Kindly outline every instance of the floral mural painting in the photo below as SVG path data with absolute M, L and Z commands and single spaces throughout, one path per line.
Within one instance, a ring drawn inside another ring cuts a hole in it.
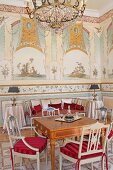
M 10 62 L 8 62 L 4 60 L 3 59 L 0 63 L 0 80 L 10 80 L 11 78 L 11 67 Z
M 4 78 L 5 79 L 6 79 L 9 73 L 9 70 L 6 64 L 4 66 L 0 66 L 1 68 L 1 72 Z
M 96 78 L 98 74 L 98 72 L 97 68 L 94 68 L 93 72 L 93 76 Z

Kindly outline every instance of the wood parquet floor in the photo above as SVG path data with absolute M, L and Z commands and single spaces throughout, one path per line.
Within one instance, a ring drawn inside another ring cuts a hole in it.
M 8 142 L 9 140 L 7 132 L 5 132 L 4 134 L 3 129 L 4 128 L 0 127 L 0 142 Z M 34 136 L 36 134 L 30 129 L 25 129 L 27 130 L 22 130 L 21 132 L 23 136 Z

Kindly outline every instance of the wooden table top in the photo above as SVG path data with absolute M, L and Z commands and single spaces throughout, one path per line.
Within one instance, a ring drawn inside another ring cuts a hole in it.
M 58 117 L 54 116 L 56 117 L 48 117 L 36 118 L 35 121 L 36 122 L 42 125 L 44 126 L 42 127 L 44 127 L 50 131 L 58 131 L 64 129 L 64 130 L 74 128 L 82 128 L 84 126 L 96 123 L 97 120 L 92 119 L 87 117 L 83 117 L 80 119 L 70 123 L 56 121 L 55 119 Z

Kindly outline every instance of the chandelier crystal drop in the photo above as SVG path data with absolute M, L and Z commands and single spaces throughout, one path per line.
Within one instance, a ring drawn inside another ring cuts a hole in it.
M 65 28 L 65 26 L 69 25 L 70 23 L 71 22 L 76 21 L 78 18 L 83 16 L 85 10 L 86 4 L 85 5 L 85 0 L 27 0 L 27 4 L 26 9 L 30 19 L 35 19 L 46 27 L 53 28 L 51 29 L 57 30 Z

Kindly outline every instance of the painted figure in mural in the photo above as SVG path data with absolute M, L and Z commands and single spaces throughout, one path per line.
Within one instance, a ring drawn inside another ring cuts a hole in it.
M 81 78 L 85 77 L 85 70 L 83 65 L 82 64 L 82 63 L 77 62 L 76 61 L 77 65 L 74 70 L 69 76 L 72 77 L 76 77 Z
M 32 66 L 30 72 L 31 74 L 36 75 L 37 75 L 37 71 L 35 70 L 34 66 Z
M 19 65 L 17 66 L 20 72 L 20 76 L 26 77 L 24 76 L 32 76 L 33 77 L 38 76 L 41 74 L 37 73 L 37 70 L 33 67 L 35 66 L 31 66 L 31 65 L 33 61 L 33 60 L 31 57 L 28 62 L 22 65 L 21 63 L 17 64 Z

